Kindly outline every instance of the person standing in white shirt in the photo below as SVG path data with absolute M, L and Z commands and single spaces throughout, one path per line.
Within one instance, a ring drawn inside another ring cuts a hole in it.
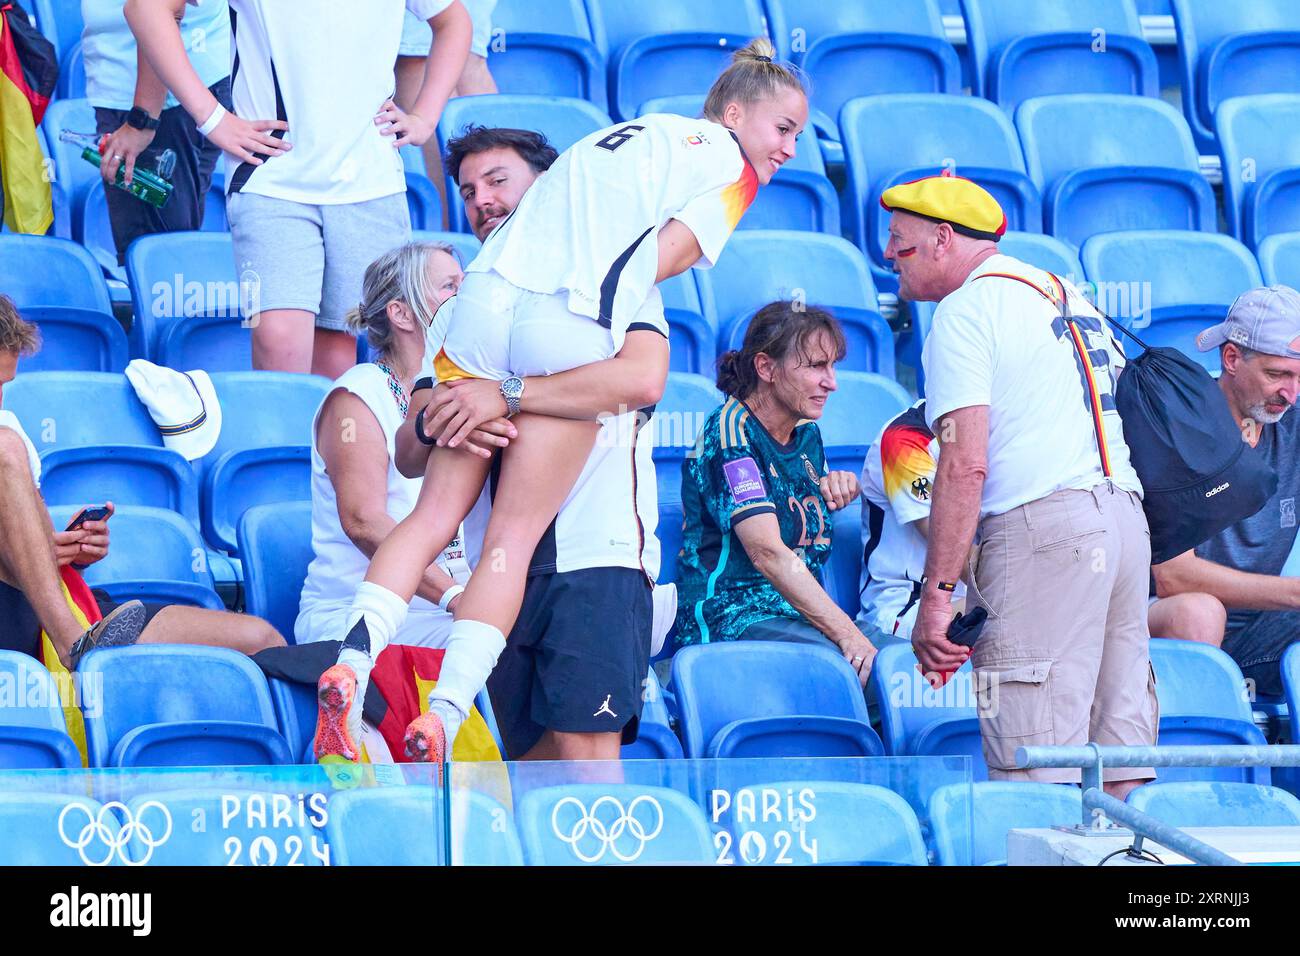
M 1147 625 L 1150 535 L 1113 394 L 1125 357 L 1101 317 L 1073 286 L 996 250 L 1007 220 L 993 197 L 970 180 L 944 174 L 886 189 L 880 203 L 892 212 L 886 257 L 896 265 L 903 299 L 940 302 L 922 354 L 927 384 L 926 423 L 941 445 L 932 501 L 926 565 L 912 642 L 923 670 L 929 674 L 953 671 L 971 655 L 981 696 L 980 727 L 991 779 L 1080 780 L 1078 769 L 1017 770 L 1014 757 L 1019 747 L 1045 745 L 1149 745 L 1155 742 L 1157 710 Z M 970 606 L 984 606 L 989 618 L 972 652 L 947 640 L 952 595 L 964 574 Z M 1104 785 L 1118 799 L 1155 774 L 1151 767 L 1106 770 Z
M 143 54 L 209 139 L 226 151 L 227 205 L 240 281 L 253 290 L 241 306 L 253 329 L 253 367 L 336 377 L 355 362 L 355 339 L 346 329 L 345 316 L 360 298 L 363 271 L 374 258 L 409 238 L 410 229 L 402 161 L 395 147 L 427 142 L 461 73 L 470 46 L 471 20 L 458 0 L 373 0 L 361 5 L 345 0 L 231 0 L 233 112 L 226 112 L 202 84 L 186 57 L 175 20 L 187 0 L 127 0 L 126 14 Z M 411 112 L 400 110 L 392 101 L 393 73 L 406 9 L 429 21 L 434 33 L 422 87 Z

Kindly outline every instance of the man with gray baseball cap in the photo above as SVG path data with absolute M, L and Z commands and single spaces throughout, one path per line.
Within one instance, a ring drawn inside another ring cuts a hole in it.
M 1297 500 L 1300 496 L 1300 415 L 1288 414 L 1300 392 L 1300 292 L 1281 285 L 1247 291 L 1234 302 L 1225 321 L 1201 333 L 1196 339 L 1199 350 L 1220 349 L 1222 364 L 1219 386 L 1253 454 L 1262 455 L 1279 477 L 1277 491 L 1260 511 L 1230 527 L 1199 547 L 1152 568 L 1159 597 L 1198 591 L 1212 594 L 1229 610 L 1223 648 L 1237 661 L 1246 677 L 1254 680 L 1257 693 L 1273 695 L 1282 693 L 1279 660 L 1288 645 L 1300 638 L 1300 577 L 1280 577 L 1297 537 Z

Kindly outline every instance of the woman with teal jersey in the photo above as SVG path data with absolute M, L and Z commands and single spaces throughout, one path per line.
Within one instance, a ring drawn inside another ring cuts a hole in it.
M 683 464 L 682 495 L 684 514 L 683 550 L 678 563 L 678 644 L 744 639 L 790 641 L 833 646 L 843 654 L 865 684 L 876 650 L 822 588 L 817 576 L 831 555 L 831 511 L 850 505 L 859 493 L 857 478 L 851 472 L 829 472 L 817 423 L 835 386 L 834 364 L 844 357 L 845 339 L 837 321 L 823 310 L 778 301 L 762 308 L 751 321 L 741 349 L 726 353 L 719 362 L 718 387 L 728 398 L 705 423 L 693 453 Z

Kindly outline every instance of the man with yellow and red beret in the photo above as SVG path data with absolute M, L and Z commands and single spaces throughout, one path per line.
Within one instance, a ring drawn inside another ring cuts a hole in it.
M 1132 468 L 1113 392 L 1125 359 L 1122 351 L 1091 304 L 1070 283 L 997 251 L 1007 221 L 995 198 L 972 181 L 946 173 L 895 186 L 882 193 L 881 205 L 892 213 L 885 257 L 895 265 L 903 299 L 939 302 L 922 356 L 927 386 L 926 419 L 941 448 L 933 491 L 925 578 L 912 640 L 922 670 L 933 675 L 951 671 L 973 657 L 984 751 L 992 778 L 1078 782 L 1078 769 L 1015 770 L 1015 750 L 1028 745 L 1149 745 L 1155 742 L 1157 713 L 1147 622 L 1150 543 L 1138 477 Z M 951 593 L 964 576 L 968 585 L 968 607 L 985 607 L 988 621 L 973 650 L 947 641 Z M 1114 768 L 1105 772 L 1105 789 L 1118 799 L 1155 774 L 1151 768 Z

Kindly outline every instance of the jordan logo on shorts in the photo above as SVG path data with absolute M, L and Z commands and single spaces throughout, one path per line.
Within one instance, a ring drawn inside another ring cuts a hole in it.
M 597 711 L 592 716 L 599 716 L 603 714 L 607 714 L 617 719 L 618 715 L 610 708 L 610 702 L 612 694 L 606 696 L 605 700 Z

